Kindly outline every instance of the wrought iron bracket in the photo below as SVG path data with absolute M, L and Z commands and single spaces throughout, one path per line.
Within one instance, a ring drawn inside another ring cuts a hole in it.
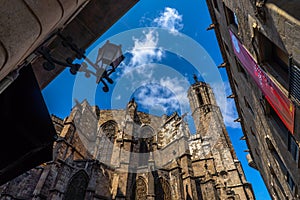
M 65 67 L 70 67 L 70 73 L 74 75 L 76 75 L 76 74 L 80 68 L 80 64 L 73 64 L 73 59 L 69 57 L 67 58 L 63 61 L 56 59 L 52 54 L 50 48 L 44 45 L 43 45 L 37 49 L 37 53 L 38 53 L 43 56 L 43 57 L 46 61 L 43 64 L 43 68 L 48 71 L 55 69 L 55 66 L 58 65 Z M 61 38 L 61 43 L 64 47 L 68 48 L 75 53 L 76 58 L 80 59 L 85 58 L 85 51 L 82 49 L 77 47 L 77 45 L 73 43 L 73 39 L 70 37 L 64 37 L 59 31 L 55 34 Z
M 55 69 L 55 65 L 58 65 L 66 67 L 70 67 L 70 73 L 74 75 L 76 74 L 79 69 L 81 65 L 79 64 L 75 64 L 71 63 L 73 62 L 71 58 L 67 58 L 65 61 L 61 61 L 55 58 L 51 55 L 51 51 L 48 47 L 44 46 L 43 46 L 39 48 L 37 52 L 42 55 L 45 60 L 46 60 L 43 64 L 43 68 L 48 71 Z
M 63 36 L 59 30 L 55 35 L 61 39 L 61 45 L 75 53 L 75 57 L 78 59 L 86 59 L 82 64 L 73 63 L 73 59 L 69 57 L 64 60 L 60 60 L 55 58 L 51 53 L 51 49 L 44 45 L 40 46 L 37 50 L 37 53 L 41 55 L 46 60 L 43 64 L 43 68 L 48 71 L 55 69 L 55 66 L 58 65 L 65 67 L 70 67 L 70 74 L 76 75 L 78 71 L 85 72 L 85 76 L 88 78 L 93 75 L 97 78 L 96 83 L 99 84 L 100 82 L 105 86 L 101 89 L 105 92 L 110 91 L 106 82 L 112 84 L 113 80 L 109 76 L 114 72 L 116 68 L 120 63 L 120 62 L 124 60 L 124 56 L 123 55 L 114 61 L 109 65 L 110 69 L 100 70 L 98 66 L 92 62 L 87 58 L 83 49 L 78 47 L 73 41 L 73 39 L 69 36 Z M 89 70 L 87 63 L 93 67 L 96 71 L 96 72 Z

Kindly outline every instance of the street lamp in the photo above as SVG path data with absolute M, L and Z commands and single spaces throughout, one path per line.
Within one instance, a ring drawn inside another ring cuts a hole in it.
M 105 80 L 112 85 L 113 81 L 109 76 L 115 71 L 115 70 L 124 59 L 124 57 L 122 53 L 121 45 L 116 45 L 112 43 L 111 43 L 107 40 L 105 44 L 98 50 L 97 60 L 93 63 L 89 58 L 85 58 L 85 62 L 82 63 L 80 68 L 79 69 L 80 72 L 85 72 L 85 77 L 90 77 L 91 74 L 95 76 L 96 78 L 96 82 L 98 85 L 101 81 L 104 84 L 103 91 L 106 92 L 109 90 Z M 88 69 L 88 64 L 92 67 L 95 71 Z
M 106 81 L 111 84 L 113 83 L 113 80 L 109 77 L 115 70 L 125 58 L 122 53 L 121 45 L 116 45 L 107 41 L 100 49 L 99 47 L 97 58 L 95 62 L 93 62 L 88 58 L 87 58 L 83 49 L 77 47 L 77 45 L 73 43 L 73 39 L 70 37 L 66 37 L 58 33 L 57 34 L 62 40 L 62 45 L 67 48 L 74 52 L 77 59 L 84 59 L 84 61 L 81 65 L 77 63 L 73 63 L 73 59 L 69 57 L 64 61 L 59 60 L 53 57 L 49 48 L 45 46 L 41 46 L 37 51 L 37 53 L 41 54 L 46 61 L 42 64 L 45 70 L 50 71 L 54 69 L 56 64 L 66 67 L 70 67 L 70 74 L 76 75 L 78 71 L 81 72 L 85 72 L 85 76 L 88 78 L 93 74 L 96 78 L 96 83 L 99 84 L 100 82 L 104 85 L 103 90 L 104 92 L 108 92 L 109 89 Z M 89 64 L 94 70 L 89 69 L 88 66 Z

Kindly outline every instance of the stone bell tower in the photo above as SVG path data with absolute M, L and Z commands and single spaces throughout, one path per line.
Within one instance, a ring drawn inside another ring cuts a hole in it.
M 211 200 L 218 199 L 255 199 L 250 185 L 246 180 L 240 162 L 237 158 L 225 126 L 220 109 L 218 106 L 211 87 L 207 83 L 198 81 L 196 76 L 194 74 L 195 83 L 189 88 L 188 93 L 192 115 L 196 129 L 196 134 L 191 136 L 189 141 L 190 153 L 191 153 L 195 179 L 197 187 L 202 191 L 202 199 L 207 199 Z
M 195 83 L 191 85 L 191 86 L 188 91 L 188 96 L 190 104 L 192 115 L 196 128 L 197 133 L 201 133 L 201 137 L 202 135 L 204 137 L 215 122 L 217 120 L 218 125 L 219 124 L 223 124 L 223 120 L 222 119 L 221 114 L 217 105 L 213 92 L 211 88 L 208 84 L 204 82 L 198 81 L 196 76 L 194 74 Z

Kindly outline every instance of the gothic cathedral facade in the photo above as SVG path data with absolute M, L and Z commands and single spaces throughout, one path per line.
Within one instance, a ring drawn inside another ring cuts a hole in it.
M 158 117 L 138 111 L 136 102 L 132 99 L 124 110 L 101 110 L 96 106 L 92 106 L 86 101 L 76 105 L 69 116 L 63 120 L 53 116 L 53 120 L 58 136 L 53 149 L 54 157 L 52 161 L 37 167 L 5 184 L 0 187 L 0 200 L 23 199 L 84 200 L 112 199 L 125 200 L 226 200 L 232 199 L 237 200 L 250 200 L 255 199 L 251 184 L 247 182 L 241 165 L 236 155 L 225 127 L 221 113 L 210 86 L 203 82 L 197 81 L 188 89 L 188 96 L 196 130 L 196 134 L 191 134 L 183 116 L 174 113 L 169 116 L 165 115 Z

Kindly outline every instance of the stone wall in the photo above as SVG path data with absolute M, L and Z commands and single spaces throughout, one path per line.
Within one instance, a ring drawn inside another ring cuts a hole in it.
M 233 31 L 241 42 L 246 48 L 256 61 L 267 73 L 284 95 L 288 96 L 288 86 L 281 83 L 280 78 L 281 74 L 276 75 L 265 65 L 275 62 L 274 58 L 268 58 L 267 55 L 272 50 L 274 55 L 275 48 L 282 52 L 284 62 L 288 63 L 288 56 L 292 55 L 295 62 L 300 62 L 299 53 L 300 45 L 299 41 L 300 29 L 299 13 L 294 10 L 300 6 L 299 1 L 292 1 L 272 0 L 265 3 L 262 1 L 251 1 L 207 0 L 207 4 L 212 18 L 212 23 L 216 25 L 214 29 L 217 37 L 234 97 L 235 102 L 237 106 L 241 124 L 250 153 L 249 157 L 253 159 L 250 166 L 253 166 L 259 170 L 273 199 L 291 199 L 298 198 L 299 176 L 298 159 L 294 160 L 288 146 L 289 144 L 283 142 L 282 135 L 288 136 L 287 131 L 281 129 L 271 116 L 270 112 L 270 108 L 262 92 L 249 74 L 238 64 L 238 60 L 235 56 L 229 34 L 229 29 Z M 295 122 L 294 134 L 289 136 L 298 143 L 299 139 L 299 103 L 293 101 L 295 108 Z M 234 13 L 236 17 L 235 20 L 229 16 Z M 273 43 L 272 46 L 267 46 L 268 43 Z M 291 179 L 293 179 L 294 185 L 292 183 Z

